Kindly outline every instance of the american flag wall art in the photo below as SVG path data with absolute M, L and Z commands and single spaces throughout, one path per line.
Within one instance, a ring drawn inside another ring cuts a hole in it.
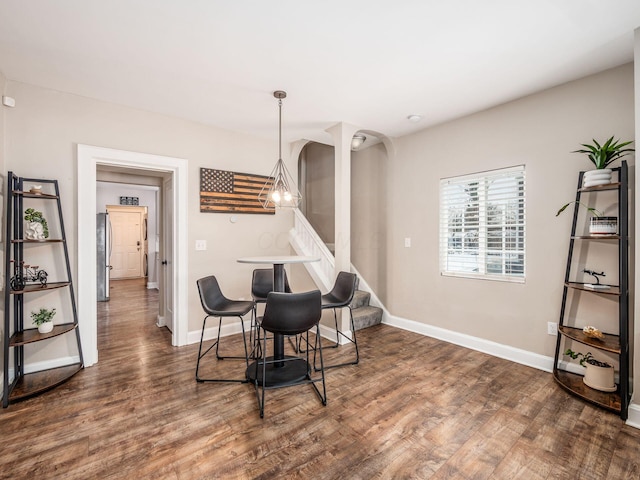
M 259 214 L 276 214 L 273 206 L 265 209 L 257 196 L 267 182 L 273 182 L 272 178 L 266 176 L 235 172 L 204 168 L 200 168 L 200 211 L 212 213 L 236 213 Z

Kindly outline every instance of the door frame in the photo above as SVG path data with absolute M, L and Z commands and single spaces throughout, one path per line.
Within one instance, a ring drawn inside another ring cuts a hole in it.
M 188 335 L 188 312 L 187 297 L 188 259 L 187 241 L 188 219 L 188 161 L 184 159 L 78 144 L 77 149 L 78 174 L 77 203 L 78 207 L 77 220 L 78 282 L 76 283 L 80 334 L 83 350 L 85 366 L 90 366 L 98 361 L 97 334 L 97 279 L 95 214 L 96 216 L 96 169 L 98 165 L 133 168 L 168 173 L 173 177 L 173 202 L 174 227 L 172 232 L 174 273 L 173 281 L 174 330 L 172 336 L 172 345 L 177 346 L 187 345 Z

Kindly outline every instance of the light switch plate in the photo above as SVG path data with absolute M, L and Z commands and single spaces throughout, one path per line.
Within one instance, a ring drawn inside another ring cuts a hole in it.
M 410 237 L 406 237 L 404 240 L 404 246 L 407 248 L 411 247 L 411 239 Z

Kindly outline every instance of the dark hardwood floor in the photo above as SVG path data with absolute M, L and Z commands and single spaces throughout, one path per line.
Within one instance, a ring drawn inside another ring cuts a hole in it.
M 193 379 L 198 345 L 176 348 L 170 346 L 170 332 L 155 326 L 157 296 L 138 281 L 113 281 L 112 300 L 99 306 L 99 363 L 84 370 L 63 385 L 40 396 L 13 404 L 0 412 L 0 478 L 85 479 L 263 479 L 286 478 L 327 479 L 640 479 L 640 430 L 625 426 L 619 417 L 585 403 L 558 388 L 550 374 L 416 334 L 382 325 L 360 331 L 361 364 L 327 371 L 328 406 L 323 407 L 309 385 L 267 392 L 265 418 L 260 420 L 253 386 L 246 384 L 199 384 Z M 242 362 L 235 360 L 211 361 L 208 368 L 242 376 Z M 224 348 L 240 351 L 240 335 L 223 339 Z M 344 354 L 350 346 L 325 351 L 330 355 Z

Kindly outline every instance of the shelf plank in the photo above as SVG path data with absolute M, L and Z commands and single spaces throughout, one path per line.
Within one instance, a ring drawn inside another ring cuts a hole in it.
M 612 190 L 617 190 L 621 187 L 621 182 L 612 182 L 612 183 L 601 185 L 580 188 L 578 191 L 581 192 L 592 192 Z
M 11 240 L 11 243 L 15 243 L 16 244 L 20 243 L 25 244 L 32 244 L 53 243 L 59 243 L 64 242 L 64 239 L 57 239 L 59 238 L 52 239 L 48 238 L 48 239 L 37 240 L 33 239 L 17 239 Z
M 63 383 L 74 375 L 83 368 L 81 363 L 75 363 L 69 365 L 27 374 L 19 378 L 9 396 L 10 402 L 27 398 L 38 394 L 55 387 Z
M 49 282 L 45 285 L 37 284 L 33 284 L 27 285 L 21 290 L 11 290 L 10 293 L 13 294 L 19 294 L 40 292 L 53 289 L 62 288 L 70 285 L 72 283 L 67 281 L 68 282 Z
M 619 240 L 621 237 L 617 234 L 593 234 L 589 235 L 572 236 L 571 239 L 588 240 Z
M 56 199 L 59 197 L 58 196 L 50 194 L 43 193 L 35 194 L 37 193 L 32 193 L 29 191 L 18 191 L 14 190 L 11 192 L 15 195 L 19 195 L 22 196 L 26 198 L 33 198 L 52 199 Z
M 615 295 L 620 296 L 620 291 L 619 286 L 609 285 L 610 289 L 596 289 L 590 288 L 585 286 L 586 284 L 582 282 L 566 282 L 565 285 L 570 288 L 577 289 L 582 291 L 586 291 L 594 293 L 609 295 Z
M 596 390 L 586 386 L 582 380 L 583 376 L 559 369 L 554 369 L 554 378 L 559 385 L 567 391 L 591 403 L 616 413 L 621 413 L 621 398 L 619 392 L 619 385 L 617 391 L 609 393 Z
M 604 333 L 604 338 L 600 339 L 592 338 L 585 335 L 582 329 L 573 327 L 563 326 L 559 326 L 558 329 L 566 337 L 579 342 L 588 346 L 592 346 L 595 348 L 617 354 L 621 354 L 620 340 L 618 335 L 608 334 Z
M 10 346 L 18 346 L 45 340 L 66 333 L 75 329 L 77 324 L 71 323 L 64 324 L 54 325 L 53 329 L 51 332 L 43 334 L 39 332 L 37 328 L 33 329 L 27 329 L 19 332 L 15 332 L 11 337 L 9 343 Z

